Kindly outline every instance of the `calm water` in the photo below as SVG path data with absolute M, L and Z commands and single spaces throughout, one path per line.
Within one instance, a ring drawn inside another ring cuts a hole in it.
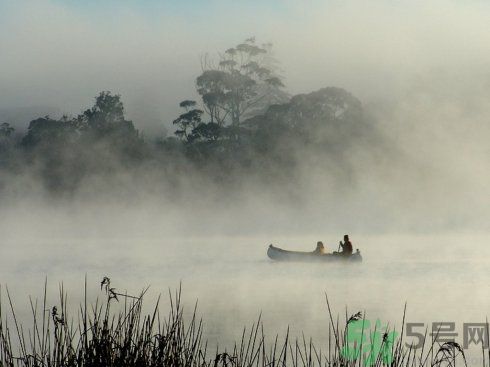
M 365 310 L 368 319 L 377 319 L 399 325 L 407 301 L 407 321 L 430 323 L 434 321 L 454 321 L 462 342 L 463 322 L 482 322 L 490 313 L 489 271 L 490 259 L 490 235 L 412 236 L 358 236 L 351 234 L 354 247 L 360 248 L 365 262 L 348 266 L 336 264 L 274 263 L 266 257 L 266 248 L 270 242 L 289 249 L 312 250 L 318 239 L 322 239 L 331 251 L 342 235 L 320 238 L 259 238 L 231 237 L 183 238 L 69 239 L 6 239 L 1 244 L 0 273 L 1 284 L 8 286 L 22 318 L 26 319 L 28 314 L 28 295 L 41 298 L 44 278 L 48 278 L 48 290 L 51 303 L 56 304 L 59 282 L 63 283 L 69 294 L 69 301 L 74 306 L 81 300 L 85 273 L 88 278 L 89 298 L 103 297 L 98 284 L 106 274 L 112 279 L 112 285 L 120 291 L 136 294 L 147 285 L 151 286 L 147 299 L 148 306 L 161 293 L 174 289 L 182 282 L 184 303 L 190 311 L 198 298 L 198 309 L 205 322 L 205 331 L 210 340 L 226 343 L 240 335 L 243 326 L 251 324 L 261 312 L 268 334 L 283 333 L 289 325 L 296 336 L 302 330 L 320 343 L 326 339 L 328 319 L 325 300 L 327 293 L 335 313 L 343 316 Z

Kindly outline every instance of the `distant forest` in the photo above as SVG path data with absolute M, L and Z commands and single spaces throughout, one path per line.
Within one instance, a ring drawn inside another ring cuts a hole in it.
M 153 172 L 158 171 L 169 180 L 179 176 L 198 173 L 216 182 L 226 183 L 250 173 L 271 183 L 276 178 L 287 179 L 309 157 L 314 157 L 310 163 L 320 165 L 323 160 L 334 161 L 343 169 L 350 170 L 346 158 L 350 150 L 376 145 L 378 138 L 373 124 L 364 112 L 360 101 L 342 88 L 329 87 L 307 94 L 291 96 L 286 92 L 277 62 L 272 55 L 272 44 L 259 45 L 251 38 L 221 54 L 217 60 L 204 59 L 202 72 L 196 79 L 195 83 L 198 100 L 187 99 L 180 103 L 182 113 L 173 120 L 174 135 L 152 139 L 144 139 L 132 122 L 126 119 L 123 102 L 120 95 L 105 91 L 96 96 L 94 105 L 77 116 L 64 116 L 60 119 L 44 116 L 30 121 L 26 135 L 17 134 L 8 121 L 0 121 L 0 178 L 0 186 L 3 179 L 28 172 L 35 177 L 51 192 L 69 192 L 77 189 L 87 177 L 98 175 L 110 175 L 122 169 L 135 173 L 142 167 Z

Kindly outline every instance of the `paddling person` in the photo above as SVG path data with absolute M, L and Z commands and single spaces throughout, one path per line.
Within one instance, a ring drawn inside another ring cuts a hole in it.
M 321 255 L 325 254 L 325 248 L 322 242 L 318 240 L 316 249 L 314 251 L 315 254 Z
M 339 243 L 342 248 L 342 252 L 339 254 L 345 255 L 343 256 L 348 256 L 352 255 L 353 251 L 353 247 L 352 244 L 349 239 L 349 237 L 346 233 L 346 235 L 344 235 L 344 242 L 343 244 L 341 240 L 340 243 Z

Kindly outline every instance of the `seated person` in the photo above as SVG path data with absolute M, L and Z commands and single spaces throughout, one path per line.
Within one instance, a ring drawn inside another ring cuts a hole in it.
M 316 254 L 322 255 L 326 253 L 325 247 L 321 241 L 319 241 L 318 240 L 316 249 L 314 251 L 315 255 Z
M 343 244 L 341 240 L 339 243 L 339 249 L 341 246 L 342 250 L 342 251 L 332 253 L 335 255 L 348 256 L 352 255 L 353 251 L 353 247 L 351 241 L 350 243 L 349 237 L 348 235 L 344 235 L 344 242 Z
M 344 235 L 344 243 L 340 242 L 340 246 L 342 247 L 342 251 L 341 254 L 345 256 L 349 256 L 352 255 L 353 251 L 353 247 L 352 244 L 349 239 L 349 237 L 346 233 L 346 235 Z

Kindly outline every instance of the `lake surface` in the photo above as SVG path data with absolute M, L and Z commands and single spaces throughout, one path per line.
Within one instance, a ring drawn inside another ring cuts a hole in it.
M 243 326 L 250 325 L 261 313 L 267 335 L 283 334 L 290 325 L 293 335 L 300 336 L 302 331 L 320 344 L 328 337 L 328 316 L 325 299 L 327 293 L 335 315 L 340 315 L 341 319 L 358 311 L 366 312 L 366 318 L 400 326 L 405 302 L 407 302 L 407 322 L 422 322 L 430 328 L 432 322 L 447 321 L 456 322 L 457 341 L 463 342 L 463 322 L 484 322 L 489 313 L 490 235 L 359 236 L 350 234 L 355 248 L 360 248 L 364 258 L 363 264 L 348 264 L 274 263 L 265 256 L 269 242 L 287 249 L 313 250 L 317 240 L 323 240 L 329 250 L 335 250 L 342 234 L 318 238 L 300 237 L 296 238 L 226 237 L 113 238 L 54 239 L 44 238 L 4 239 L 1 244 L 0 277 L 3 286 L 8 285 L 21 318 L 28 320 L 28 294 L 41 299 L 44 279 L 48 277 L 48 291 L 51 304 L 56 304 L 59 285 L 62 281 L 69 295 L 69 303 L 74 307 L 82 300 L 84 279 L 87 274 L 89 299 L 104 298 L 99 286 L 102 276 L 108 276 L 118 291 L 136 295 L 146 286 L 150 286 L 145 303 L 150 307 L 159 294 L 163 294 L 162 312 L 168 307 L 168 289 L 174 290 L 182 283 L 184 304 L 190 312 L 198 299 L 198 311 L 205 323 L 205 332 L 210 341 L 226 344 L 240 336 Z M 470 354 L 480 355 L 480 349 L 474 346 Z

